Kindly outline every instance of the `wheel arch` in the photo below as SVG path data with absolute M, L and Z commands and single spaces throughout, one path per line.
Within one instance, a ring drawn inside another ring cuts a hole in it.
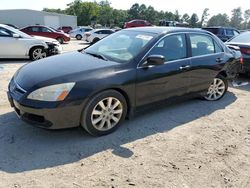
M 31 50 L 33 50 L 35 48 L 39 48 L 37 47 L 44 48 L 46 51 L 47 48 L 48 47 L 40 44 L 38 45 L 34 45 L 30 46 L 27 52 L 27 55 L 30 56 Z
M 220 71 L 217 75 L 217 76 L 220 75 L 226 78 L 228 77 L 228 75 L 226 71 L 227 70 L 224 70 Z
M 84 105 L 84 109 L 86 106 L 93 98 L 94 97 L 98 94 L 102 92 L 108 91 L 109 90 L 113 90 L 119 92 L 124 98 L 126 102 L 127 106 L 127 111 L 126 118 L 129 118 L 133 116 L 134 112 L 132 101 L 132 100 L 129 96 L 126 91 L 120 88 L 116 87 L 111 87 L 103 89 L 93 92 L 88 98 L 88 99 Z

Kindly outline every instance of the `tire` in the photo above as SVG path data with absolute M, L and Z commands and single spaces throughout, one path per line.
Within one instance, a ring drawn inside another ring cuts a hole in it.
M 31 60 L 34 60 L 32 61 L 42 59 L 48 56 L 47 55 L 47 54 L 44 48 L 42 47 L 33 47 L 30 51 L 29 55 Z
M 220 75 L 218 75 L 211 84 L 208 89 L 207 93 L 203 98 L 206 100 L 211 101 L 215 101 L 219 100 L 224 96 L 228 89 L 228 84 L 227 80 L 224 76 Z
M 126 116 L 127 112 L 127 103 L 123 95 L 120 93 L 114 90 L 108 90 L 100 93 L 94 96 L 87 104 L 83 112 L 81 120 L 81 124 L 84 129 L 89 133 L 94 136 L 101 136 L 109 134 L 115 131 L 121 124 L 124 120 Z
M 76 34 L 76 39 L 79 40 L 83 39 L 82 38 L 82 36 L 78 34 L 77 36 Z
M 60 44 L 63 44 L 64 43 L 64 39 L 61 37 L 60 37 L 56 39 Z
M 93 44 L 99 41 L 101 39 L 97 38 L 94 38 L 92 42 L 92 44 Z

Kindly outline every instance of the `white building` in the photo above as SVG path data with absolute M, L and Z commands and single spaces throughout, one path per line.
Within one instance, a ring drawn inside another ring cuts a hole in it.
M 12 24 L 17 26 L 21 28 L 30 25 L 44 25 L 52 27 L 57 28 L 61 26 L 71 26 L 72 28 L 76 28 L 77 26 L 77 17 L 75 16 L 60 14 L 41 11 L 32 10 L 26 9 L 13 9 L 9 10 L 0 10 L 0 23 L 5 24 Z

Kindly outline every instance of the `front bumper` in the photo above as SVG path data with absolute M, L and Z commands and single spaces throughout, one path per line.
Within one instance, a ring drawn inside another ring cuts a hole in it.
M 62 53 L 62 46 L 58 44 L 57 45 L 55 44 L 48 44 L 47 55 L 50 56 L 60 54 Z
M 7 92 L 8 97 L 11 107 L 13 107 L 18 117 L 24 121 L 34 126 L 35 126 L 48 129 L 62 129 L 67 128 L 78 127 L 80 124 L 80 120 L 82 108 L 81 105 L 73 106 L 68 106 L 53 108 L 28 107 L 23 105 L 18 102 L 12 97 L 10 92 Z

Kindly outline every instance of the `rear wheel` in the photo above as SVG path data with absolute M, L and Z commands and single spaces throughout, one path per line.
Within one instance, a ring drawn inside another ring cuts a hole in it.
M 98 94 L 92 98 L 87 105 L 83 113 L 81 124 L 85 130 L 94 136 L 100 136 L 108 134 L 116 130 L 119 126 L 124 120 L 127 113 L 127 104 L 125 99 L 122 94 L 114 90 L 108 90 Z
M 220 99 L 224 96 L 227 91 L 228 87 L 228 83 L 226 79 L 221 75 L 220 75 L 216 77 L 211 84 L 208 89 L 207 94 L 204 96 L 204 100 L 205 99 L 209 101 L 215 101 Z
M 78 34 L 77 36 L 76 34 L 76 39 L 79 40 L 83 39 L 82 38 L 82 36 Z
M 45 58 L 47 55 L 47 54 L 44 48 L 42 47 L 33 47 L 30 51 L 30 59 L 32 60 L 36 60 Z

